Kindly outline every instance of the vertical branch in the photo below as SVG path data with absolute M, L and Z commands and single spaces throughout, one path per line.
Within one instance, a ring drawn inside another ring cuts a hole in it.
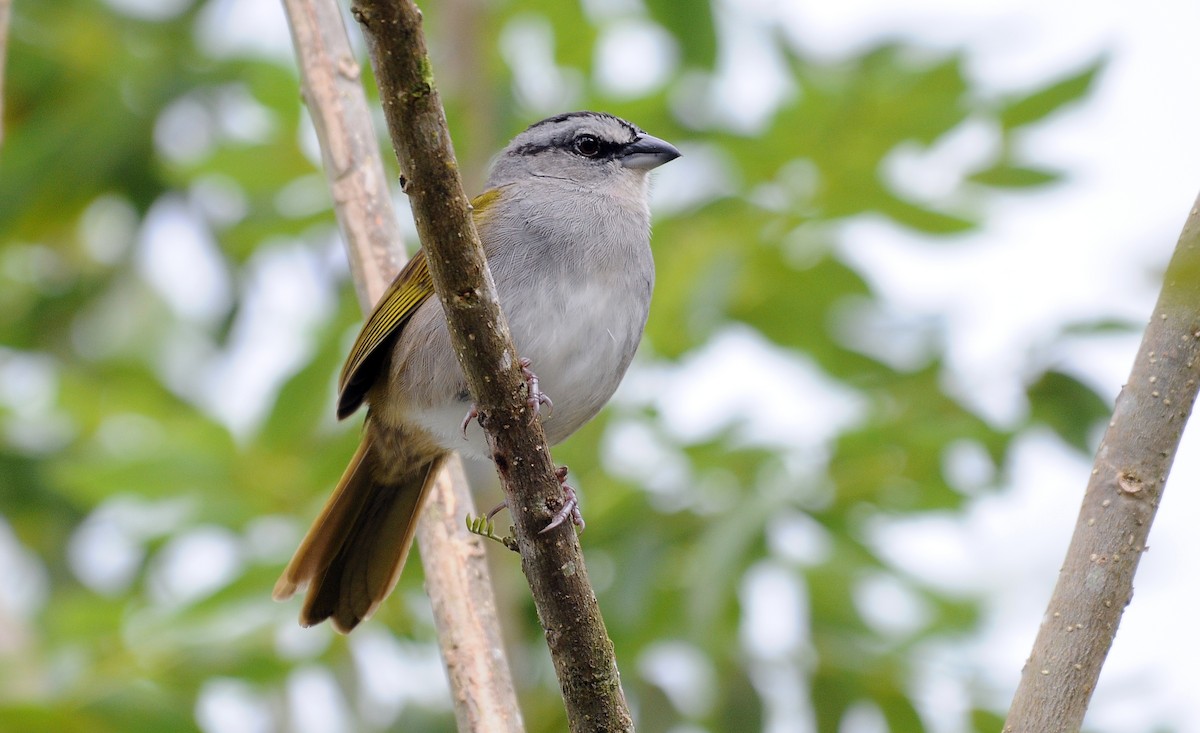
M 1143 338 L 1129 379 L 1117 400 L 1112 420 L 1100 445 L 1070 546 L 1003 730 L 1012 733 L 1079 730 L 1124 609 L 1132 598 L 1132 581 L 1185 426 L 1195 401 L 1200 377 L 1200 201 L 1196 199 L 1166 272 L 1163 289 Z
M 526 402 L 527 390 L 463 190 L 424 40 L 419 9 L 409 0 L 354 0 L 351 10 L 364 28 L 385 114 L 400 164 L 437 295 L 445 313 L 453 345 L 481 417 L 514 521 L 518 547 L 563 693 L 570 731 L 633 731 L 633 724 L 620 684 L 614 653 L 588 579 L 579 544 L 570 524 L 545 535 L 538 535 L 564 500 L 540 423 L 530 419 Z
M 316 131 L 338 222 L 345 239 L 352 276 L 363 311 L 369 311 L 388 286 L 405 259 L 400 228 L 393 209 L 364 92 L 361 87 L 361 69 L 354 58 L 338 4 L 332 0 L 284 0 L 302 77 L 302 91 Z
M 403 261 L 402 238 L 392 205 L 360 76 L 336 0 L 284 0 L 303 79 L 304 95 L 320 141 L 325 168 L 361 305 L 368 311 L 383 293 Z M 450 460 L 433 487 L 417 526 L 417 536 L 443 658 L 447 669 L 459 730 L 464 733 L 521 733 L 523 725 L 508 664 L 505 658 L 492 587 L 480 538 L 466 532 L 462 517 L 475 511 L 460 460 Z

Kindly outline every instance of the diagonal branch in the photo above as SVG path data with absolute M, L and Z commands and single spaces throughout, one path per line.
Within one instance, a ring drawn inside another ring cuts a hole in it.
M 403 262 L 402 238 L 392 205 L 360 76 L 336 0 L 284 0 L 303 79 L 303 92 L 320 141 L 324 164 L 361 305 L 366 312 L 382 294 Z M 480 539 L 467 533 L 461 517 L 475 511 L 460 460 L 450 460 L 430 492 L 416 531 L 443 658 L 449 677 L 459 730 L 463 733 L 519 733 L 524 730 L 509 666 L 505 660 L 492 586 Z
M 1143 338 L 1129 379 L 1117 400 L 1112 420 L 1100 445 L 1070 546 L 1003 730 L 1007 732 L 1079 730 L 1124 609 L 1131 600 L 1133 578 L 1185 426 L 1195 401 L 1200 377 L 1200 202 L 1198 198 L 1189 215 L 1165 275 L 1163 289 Z
M 365 34 L 394 148 L 400 163 L 436 291 L 445 313 L 454 348 L 481 416 L 513 517 L 519 550 L 563 693 L 571 731 L 633 731 L 633 726 L 620 683 L 613 650 L 588 579 L 579 545 L 570 524 L 546 535 L 538 535 L 564 500 L 540 423 L 529 420 L 525 383 L 460 180 L 440 100 L 433 79 L 421 25 L 421 11 L 409 0 L 354 0 L 352 9 Z

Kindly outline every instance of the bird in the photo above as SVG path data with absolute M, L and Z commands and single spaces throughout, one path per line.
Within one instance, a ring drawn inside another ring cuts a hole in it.
M 681 156 L 678 148 L 607 112 L 578 111 L 552 116 L 528 126 L 495 157 L 483 192 L 472 201 L 472 214 L 513 340 L 534 389 L 554 398 L 540 418 L 550 445 L 563 441 L 598 413 L 614 393 L 639 346 L 648 316 L 654 280 L 654 264 L 650 247 L 649 171 Z M 344 420 L 365 403 L 368 408 L 358 449 L 273 590 L 275 600 L 286 600 L 307 585 L 300 617 L 302 627 L 330 620 L 336 631 L 347 634 L 371 615 L 396 585 L 407 556 L 422 502 L 440 467 L 453 450 L 483 459 L 489 456 L 483 429 L 464 420 L 474 405 L 452 347 L 440 301 L 435 296 L 424 250 L 416 251 L 369 314 L 345 362 L 339 382 L 337 417 Z

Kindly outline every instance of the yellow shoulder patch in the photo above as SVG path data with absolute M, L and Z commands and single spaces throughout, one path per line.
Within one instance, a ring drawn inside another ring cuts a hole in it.
M 496 202 L 500 195 L 500 188 L 492 188 L 483 192 L 471 200 L 471 204 L 473 211 L 473 216 L 477 224 L 481 218 L 486 218 L 489 207 Z

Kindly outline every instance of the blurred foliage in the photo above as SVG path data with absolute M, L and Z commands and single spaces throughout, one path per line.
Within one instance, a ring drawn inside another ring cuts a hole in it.
M 0 601 L 0 729 L 8 731 L 226 730 L 290 729 L 314 672 L 340 689 L 350 730 L 454 730 L 446 703 L 403 692 L 418 672 L 382 681 L 404 699 L 381 701 L 366 667 L 377 647 L 411 660 L 430 653 L 432 634 L 416 562 L 375 620 L 349 640 L 294 628 L 295 607 L 268 601 L 274 578 L 353 450 L 357 427 L 332 421 L 333 383 L 344 348 L 359 318 L 343 268 L 331 267 L 335 225 L 307 135 L 293 60 L 258 48 L 217 44 L 233 3 L 181 3 L 143 19 L 91 0 L 16 3 L 6 87 L 6 136 L 0 164 L 0 563 L 9 573 Z M 1106 408 L 1091 390 L 1069 375 L 1031 364 L 1028 421 L 1000 428 L 977 415 L 945 387 L 944 345 L 933 337 L 918 362 L 901 368 L 851 337 L 832 315 L 848 305 L 881 305 L 868 280 L 838 255 L 838 223 L 869 214 L 947 244 L 980 226 L 983 206 L 1000 189 L 1035 189 L 1062 175 L 1018 156 L 1013 136 L 1087 94 L 1101 64 L 1012 97 L 990 98 L 974 89 L 962 56 L 888 43 L 834 62 L 812 58 L 771 27 L 759 39 L 781 58 L 788 89 L 761 119 L 740 119 L 718 96 L 734 58 L 711 5 L 650 0 L 601 14 L 598 3 L 527 0 L 484 4 L 470 22 L 432 3 L 426 12 L 434 47 L 477 50 L 444 60 L 443 91 L 463 160 L 480 162 L 551 103 L 612 111 L 714 163 L 654 224 L 659 279 L 641 367 L 673 368 L 733 326 L 752 329 L 785 355 L 800 355 L 861 399 L 862 413 L 826 442 L 807 451 L 749 442 L 735 424 L 704 439 L 685 439 L 669 430 L 653 400 L 627 402 L 603 415 L 555 453 L 585 490 L 589 527 L 584 542 L 642 732 L 760 730 L 780 697 L 809 701 L 815 731 L 835 733 L 851 709 L 876 709 L 894 732 L 928 730 L 911 682 L 924 642 L 960 638 L 979 622 L 978 601 L 931 588 L 893 567 L 868 538 L 872 521 L 963 511 L 972 495 L 945 472 L 946 452 L 965 441 L 982 449 L 1001 484 L 1015 437 L 1032 426 L 1047 426 L 1081 450 Z M 240 412 L 224 397 L 235 384 L 263 382 L 226 369 L 254 340 L 243 337 L 266 279 L 286 276 L 263 263 L 286 252 L 316 265 L 315 288 L 337 289 L 322 312 L 290 330 L 301 345 L 281 384 Z M 565 724 L 534 613 L 512 558 L 494 552 L 499 588 L 529 731 L 561 731 Z M 953 194 L 935 202 L 910 199 L 883 171 L 897 149 L 927 149 L 966 123 L 982 125 L 996 138 L 995 155 L 966 174 Z M 193 308 L 157 283 L 148 221 L 167 203 L 185 212 L 216 264 L 203 304 Z M 666 72 L 650 90 L 613 90 L 596 81 L 599 49 L 607 34 L 633 26 L 665 38 Z M 800 601 L 795 638 L 770 654 L 746 641 L 763 614 L 749 615 L 748 577 L 782 574 Z M 871 578 L 892 581 L 928 612 L 909 629 L 884 628 L 857 600 Z M 675 476 L 639 475 L 603 449 L 631 429 L 652 437 Z M 967 681 L 973 703 L 961 730 L 995 730 L 1001 720 Z M 514 50 L 533 33 L 549 42 L 545 68 L 527 68 Z M 780 534 L 797 527 L 821 549 L 802 557 L 780 550 Z M 691 669 L 692 695 L 659 669 Z M 549 102 L 528 90 L 561 86 Z M 541 88 L 519 79 L 541 73 Z

